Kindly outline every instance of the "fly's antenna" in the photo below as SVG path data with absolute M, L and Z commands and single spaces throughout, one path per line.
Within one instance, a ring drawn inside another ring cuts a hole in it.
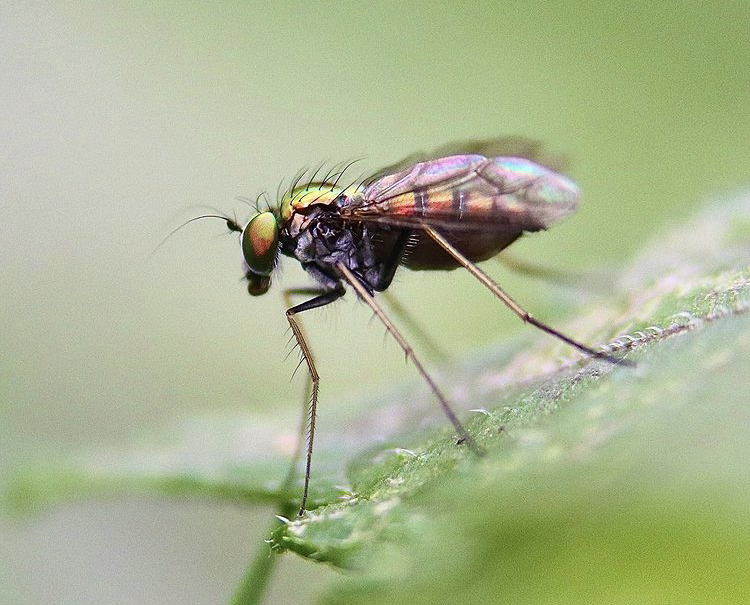
M 215 218 L 223 220 L 230 232 L 241 232 L 242 229 L 236 220 L 228 216 L 220 214 L 205 214 L 186 220 L 164 237 L 152 251 L 148 258 L 153 257 L 156 252 L 175 234 L 190 223 L 203 219 L 211 218 Z

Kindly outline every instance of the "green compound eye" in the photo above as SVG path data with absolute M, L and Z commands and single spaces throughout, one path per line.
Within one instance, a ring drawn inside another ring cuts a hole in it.
M 241 240 L 242 251 L 246 262 L 251 272 L 259 276 L 269 276 L 273 269 L 277 255 L 279 230 L 277 221 L 272 212 L 263 212 L 251 219 L 242 231 Z

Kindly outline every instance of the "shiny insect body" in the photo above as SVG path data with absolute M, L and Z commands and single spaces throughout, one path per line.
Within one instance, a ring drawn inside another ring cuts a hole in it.
M 316 181 L 314 176 L 301 186 L 299 177 L 273 208 L 258 213 L 243 226 L 223 216 L 231 230 L 239 232 L 249 293 L 256 296 L 267 292 L 280 253 L 296 259 L 316 283 L 316 287 L 287 290 L 288 295 L 308 295 L 308 300 L 287 309 L 286 316 L 313 382 L 309 404 L 306 468 L 300 514 L 304 513 L 309 484 L 320 379 L 313 356 L 297 317 L 299 313 L 330 304 L 345 294 L 348 285 L 373 309 L 430 387 L 459 436 L 459 440 L 479 455 L 483 453 L 452 410 L 448 401 L 414 351 L 373 296 L 389 287 L 399 266 L 417 270 L 444 270 L 464 267 L 522 319 L 591 356 L 619 363 L 615 358 L 592 349 L 531 316 L 475 264 L 492 257 L 526 233 L 546 229 L 574 211 L 580 194 L 575 182 L 533 160 L 516 156 L 492 156 L 485 152 L 495 143 L 467 143 L 470 152 L 417 161 L 411 158 L 363 182 L 340 187 L 341 172 L 334 181 L 329 176 Z

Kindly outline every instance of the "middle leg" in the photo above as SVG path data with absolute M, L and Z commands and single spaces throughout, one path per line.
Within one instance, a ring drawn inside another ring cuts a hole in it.
M 427 383 L 439 402 L 444 412 L 456 430 L 459 436 L 459 442 L 465 443 L 479 456 L 484 455 L 484 451 L 475 441 L 463 426 L 440 389 L 414 352 L 413 348 L 409 344 L 368 290 L 345 264 L 338 262 L 336 267 L 343 277 L 355 290 L 361 299 L 367 303 L 399 344 L 407 357 L 411 361 Z

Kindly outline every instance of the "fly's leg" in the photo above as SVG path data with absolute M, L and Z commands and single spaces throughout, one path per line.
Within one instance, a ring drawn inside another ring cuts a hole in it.
M 433 358 L 444 360 L 448 357 L 423 329 L 409 316 L 401 303 L 386 290 L 390 285 L 407 247 L 409 240 L 413 233 L 413 229 L 403 229 L 399 234 L 392 248 L 389 258 L 384 262 L 377 282 L 374 286 L 375 291 L 383 291 L 393 311 L 401 320 L 410 325 L 412 329 L 431 351 Z
M 511 271 L 558 284 L 569 285 L 584 281 L 583 276 L 573 272 L 564 271 L 527 262 L 505 252 L 503 252 L 496 257 L 498 262 Z
M 613 364 L 634 365 L 631 361 L 619 359 L 606 353 L 597 351 L 581 343 L 538 320 L 525 310 L 485 273 L 459 251 L 441 234 L 431 226 L 423 224 L 424 231 L 462 266 L 463 266 L 521 319 L 526 322 L 557 338 L 592 357 L 603 359 Z
M 309 421 L 308 427 L 305 472 L 303 493 L 300 508 L 298 513 L 301 517 L 304 513 L 308 494 L 315 429 L 319 386 L 319 377 L 311 350 L 308 344 L 301 326 L 295 315 L 301 312 L 321 307 L 331 303 L 343 296 L 345 290 L 341 287 L 334 290 L 327 291 L 312 289 L 289 290 L 286 295 L 301 294 L 317 294 L 314 298 L 289 308 L 285 313 L 293 334 L 308 368 L 309 378 L 311 384 L 309 404 L 309 413 L 306 417 Z
M 303 397 L 303 405 L 298 428 L 296 435 L 294 450 L 292 455 L 287 473 L 282 484 L 282 494 L 292 494 L 299 461 L 303 450 L 306 439 L 306 432 L 308 413 L 308 404 L 311 400 L 312 394 L 312 380 L 308 371 L 305 382 Z M 290 512 L 287 512 L 282 515 L 287 517 Z
M 388 305 L 398 320 L 408 325 L 415 334 L 417 338 L 424 346 L 428 351 L 428 355 L 432 360 L 445 361 L 449 359 L 449 356 L 424 328 L 420 325 L 410 316 L 402 303 L 392 294 L 390 290 L 386 290 L 382 295 L 388 300 Z
M 527 262 L 504 251 L 496 257 L 498 262 L 511 271 L 530 277 L 535 278 L 566 287 L 579 287 L 590 292 L 607 292 L 607 284 L 605 272 L 600 271 L 591 271 L 581 272 L 561 270 Z
M 479 456 L 485 455 L 483 450 L 478 445 L 464 427 L 452 409 L 447 399 L 440 390 L 431 376 L 426 370 L 412 348 L 368 290 L 346 265 L 338 261 L 335 266 L 344 278 L 355 290 L 361 299 L 366 302 L 399 344 L 408 359 L 410 359 L 418 371 L 423 377 L 438 400 L 444 412 L 458 433 L 460 442 L 465 443 Z
M 291 493 L 296 474 L 299 461 L 306 439 L 306 432 L 308 412 L 308 404 L 312 395 L 312 380 L 309 372 L 306 374 L 303 397 L 302 399 L 303 403 L 299 426 L 296 436 L 295 447 L 290 461 L 290 465 L 286 476 L 282 484 L 282 491 Z M 286 308 L 293 307 L 292 297 L 296 295 L 318 295 L 322 293 L 322 290 L 313 288 L 291 288 L 283 290 L 282 294 Z

